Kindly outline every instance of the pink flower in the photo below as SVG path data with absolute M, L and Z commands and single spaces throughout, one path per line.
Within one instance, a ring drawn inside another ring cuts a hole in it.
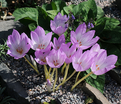
M 91 68 L 92 72 L 97 75 L 101 75 L 109 71 L 115 67 L 115 65 L 114 65 L 117 61 L 117 56 L 113 55 L 111 55 L 107 56 L 107 54 L 106 50 L 101 52 L 97 55 L 98 56 L 93 59 L 96 60 L 92 63 Z
M 73 55 L 76 51 L 76 44 L 71 46 L 71 47 L 70 49 L 68 45 L 63 43 L 60 48 L 60 50 L 61 50 L 65 53 L 67 57 L 65 61 L 66 64 L 67 62 L 67 64 L 72 62 L 72 59 Z
M 88 48 L 92 46 L 94 44 L 99 40 L 99 37 L 97 36 L 94 38 L 93 39 L 95 32 L 95 30 L 93 30 L 86 32 L 86 24 L 84 23 L 80 25 L 79 25 L 74 33 L 74 31 L 71 31 L 71 40 L 72 44 L 77 44 L 76 47 L 79 48 L 83 49 L 83 50 Z
M 8 50 L 7 54 L 8 54 L 16 59 L 18 59 L 24 57 L 27 52 L 29 51 L 30 47 L 29 43 L 28 45 L 28 40 L 29 40 L 26 34 L 24 33 L 23 33 L 20 35 L 17 30 L 15 30 L 13 29 L 12 35 L 8 36 L 8 39 L 7 44 L 10 49 Z
M 104 50 L 105 52 L 105 49 L 100 49 L 100 47 L 98 43 L 95 44 L 95 46 L 94 44 L 90 50 L 90 58 L 92 56 L 93 58 L 96 54 L 96 57 L 100 55 L 100 52 L 101 54 Z
M 77 50 L 77 51 L 72 58 L 72 62 L 73 68 L 77 71 L 85 71 L 90 68 L 93 61 L 92 57 L 89 57 L 90 53 L 90 51 L 88 50 L 83 53 L 82 54 L 82 49 L 81 48 Z
M 67 16 L 66 15 L 62 16 L 60 12 L 55 16 L 55 17 L 53 21 L 51 19 L 50 24 L 50 26 L 52 31 L 60 36 L 61 35 L 67 30 L 68 26 L 68 24 L 66 23 L 68 20 Z
M 51 32 L 46 35 L 45 36 L 45 32 L 43 28 L 39 26 L 34 30 L 36 31 L 32 31 L 31 34 L 31 40 L 29 40 L 30 45 L 33 50 L 35 50 L 39 49 L 43 52 L 47 51 L 51 49 L 51 44 L 50 40 L 51 42 L 52 33 L 53 32 Z
M 54 37 L 53 41 L 55 43 L 51 45 L 54 47 L 52 48 L 58 50 L 63 42 L 64 44 L 65 42 L 65 36 L 62 34 L 58 39 L 57 41 L 57 38 Z M 72 42 L 70 42 L 66 44 L 68 45 L 69 47 L 71 43 Z
M 49 79 L 47 79 L 47 86 L 46 87 L 48 92 L 51 92 L 53 90 L 51 89 L 52 87 L 51 83 Z
M 36 58 L 35 57 L 36 62 L 42 65 L 47 64 L 46 59 L 47 54 L 48 55 L 50 51 L 47 51 L 43 53 L 43 52 L 40 51 L 42 50 L 36 50 L 35 54 Z
M 65 61 L 66 57 L 65 53 L 60 50 L 61 49 L 57 50 L 53 49 L 50 53 L 46 58 L 47 64 L 52 68 L 60 68 L 63 64 Z

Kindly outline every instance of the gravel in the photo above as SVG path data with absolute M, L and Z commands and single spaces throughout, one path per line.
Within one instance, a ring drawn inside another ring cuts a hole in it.
M 24 58 L 17 60 L 13 59 L 12 57 L 8 57 L 4 63 L 6 63 L 10 69 L 11 69 L 13 73 L 16 78 L 16 80 L 19 80 L 22 84 L 22 85 L 26 90 L 28 94 L 28 96 L 27 98 L 30 102 L 30 104 L 39 104 L 45 102 L 50 102 L 51 99 L 56 100 L 57 100 L 63 104 L 85 104 L 85 99 L 89 96 L 83 92 L 80 88 L 81 84 L 77 87 L 71 92 L 70 90 L 72 85 L 73 85 L 74 81 L 73 77 L 70 82 L 69 80 L 63 87 L 61 87 L 58 91 L 49 93 L 46 88 L 46 83 L 44 75 L 43 66 L 39 65 L 39 67 L 38 65 L 40 74 L 39 77 L 36 72 L 31 68 L 27 62 L 25 62 Z M 104 95 L 108 100 L 111 104 L 121 104 L 121 86 L 116 83 L 113 79 L 112 80 L 108 74 L 106 74 L 106 83 L 104 89 Z
M 46 88 L 46 82 L 44 76 L 43 66 L 40 65 L 39 68 L 40 75 L 38 76 L 37 74 L 29 65 L 23 58 L 18 60 L 16 60 L 11 57 L 10 57 L 5 61 L 4 61 L 12 71 L 17 80 L 19 80 L 22 84 L 22 85 L 26 90 L 28 94 L 28 96 L 27 98 L 30 102 L 30 104 L 39 104 L 45 102 L 50 102 L 51 99 L 56 99 L 63 104 L 84 104 L 85 100 L 88 96 L 88 95 L 84 93 L 81 89 L 75 88 L 72 92 L 70 91 L 72 84 L 73 86 L 74 80 L 73 78 L 72 80 L 67 82 L 65 85 L 55 92 L 53 92 L 49 93 Z

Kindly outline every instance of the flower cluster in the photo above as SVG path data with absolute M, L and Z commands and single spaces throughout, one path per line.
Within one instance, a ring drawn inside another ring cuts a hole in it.
M 45 76 L 47 81 L 47 85 L 51 87 L 51 78 L 53 77 L 54 71 L 56 71 L 56 75 L 53 90 L 54 92 L 56 82 L 57 80 L 57 68 L 60 68 L 63 64 L 62 71 L 63 72 L 65 67 L 66 67 L 65 74 L 61 84 L 56 88 L 56 91 L 59 87 L 59 86 L 63 84 L 71 78 L 66 78 L 67 76 L 68 71 L 69 67 L 70 62 L 75 70 L 73 74 L 72 72 L 72 76 L 75 72 L 80 72 L 88 70 L 90 67 L 92 72 L 88 75 L 92 74 L 101 75 L 107 72 L 116 66 L 115 65 L 118 56 L 112 55 L 107 56 L 107 54 L 106 50 L 102 49 L 100 49 L 99 43 L 95 43 L 100 39 L 97 35 L 94 39 L 95 30 L 91 30 L 87 32 L 86 31 L 87 27 L 85 23 L 79 25 L 75 31 L 71 31 L 70 36 L 70 38 L 71 42 L 65 43 L 65 39 L 64 32 L 67 30 L 68 26 L 68 18 L 66 15 L 62 16 L 59 12 L 56 17 L 52 20 L 50 22 L 50 26 L 53 32 L 57 34 L 59 37 L 58 39 L 54 37 L 53 42 L 51 41 L 52 35 L 52 31 L 45 35 L 45 32 L 43 28 L 39 26 L 38 25 L 34 32 L 33 30 L 31 33 L 31 39 L 27 37 L 28 36 L 24 33 L 20 34 L 15 30 L 13 30 L 13 33 L 8 38 L 7 44 L 10 48 L 7 53 L 8 54 L 16 59 L 18 59 L 24 57 L 25 55 L 29 50 L 31 48 L 36 51 L 35 52 L 35 58 L 36 62 L 42 65 L 44 65 L 45 71 Z M 77 84 L 82 81 L 82 80 L 75 83 L 76 84 L 72 87 L 72 91 Z M 47 65 L 51 66 L 50 67 L 49 71 L 46 66 L 46 65 Z M 52 74 L 51 72 L 51 68 L 54 68 Z M 50 87 L 46 88 L 50 91 Z M 90 48 L 90 50 L 86 49 Z

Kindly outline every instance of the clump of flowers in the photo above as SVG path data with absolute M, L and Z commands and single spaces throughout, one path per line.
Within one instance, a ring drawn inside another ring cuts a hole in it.
M 96 30 L 91 30 L 87 32 L 86 31 L 87 27 L 85 23 L 80 24 L 77 28 L 76 31 L 71 31 L 70 36 L 70 41 L 72 42 L 65 43 L 65 38 L 64 33 L 67 29 L 68 25 L 67 20 L 68 22 L 68 19 L 66 15 L 62 16 L 59 12 L 56 17 L 52 20 L 50 22 L 50 26 L 53 32 L 57 34 L 59 37 L 58 39 L 54 37 L 53 42 L 51 41 L 52 35 L 52 31 L 45 35 L 45 32 L 43 28 L 39 26 L 38 25 L 34 32 L 33 30 L 31 33 L 31 39 L 28 38 L 24 32 L 20 36 L 19 33 L 15 30 L 13 30 L 13 33 L 8 38 L 7 44 L 10 49 L 9 49 L 7 53 L 16 59 L 18 59 L 24 57 L 27 52 L 29 51 L 30 47 L 34 50 L 35 50 L 35 61 L 39 64 L 44 65 L 45 79 L 46 77 L 47 83 L 47 90 L 51 92 L 51 88 L 53 87 L 53 91 L 58 90 L 60 86 L 61 86 L 67 81 L 77 72 L 79 72 L 78 73 L 75 79 L 75 83 L 72 87 L 71 90 L 73 90 L 79 83 L 92 74 L 101 75 L 107 72 L 116 66 L 115 65 L 118 56 L 112 55 L 107 56 L 107 54 L 106 50 L 102 49 L 100 49 L 99 43 L 95 43 L 100 39 L 97 35 L 94 39 L 95 31 Z M 64 72 L 64 76 L 60 84 L 55 88 L 56 83 L 58 78 L 58 70 L 62 65 L 61 73 L 63 74 Z M 77 80 L 80 73 L 80 72 L 88 70 L 90 68 L 91 68 L 91 72 L 78 81 Z M 73 68 L 75 69 L 73 73 L 67 78 L 70 63 L 72 63 Z M 39 74 L 39 72 L 35 66 L 34 66 L 25 58 L 29 64 L 33 67 L 38 74 Z M 51 81 L 54 75 L 55 72 L 54 86 L 51 82 Z M 46 65 L 50 66 L 49 70 L 48 70 Z M 73 19 L 75 19 L 75 18 L 72 14 Z M 87 49 L 90 48 L 91 46 L 91 49 Z

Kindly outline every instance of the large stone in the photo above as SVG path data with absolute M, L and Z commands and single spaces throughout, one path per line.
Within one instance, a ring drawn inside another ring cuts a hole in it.
M 16 29 L 19 33 L 23 33 L 24 32 L 29 35 L 30 33 L 30 32 L 27 26 L 26 26 L 22 24 L 18 21 L 14 21 L 14 17 L 8 16 L 7 18 L 11 20 L 1 21 L 0 22 L 0 43 L 3 43 L 3 40 L 6 40 L 8 36 L 12 34 L 13 29 Z
M 94 96 L 94 102 L 97 104 L 110 104 L 110 103 L 102 93 L 97 89 L 93 87 L 87 83 L 84 83 L 82 89 L 84 92 L 91 96 Z
M 6 87 L 7 93 L 7 95 L 11 96 L 13 98 L 17 100 L 13 103 L 16 104 L 29 104 L 28 100 L 26 99 L 28 95 L 26 91 L 22 86 L 20 82 L 16 80 L 12 72 L 7 66 L 6 64 L 2 63 L 0 65 L 0 77 L 1 75 L 0 81 L 2 82 L 2 86 Z
M 111 70 L 107 73 L 110 75 L 111 79 L 112 78 L 119 84 L 121 85 L 121 68 L 115 68 Z

